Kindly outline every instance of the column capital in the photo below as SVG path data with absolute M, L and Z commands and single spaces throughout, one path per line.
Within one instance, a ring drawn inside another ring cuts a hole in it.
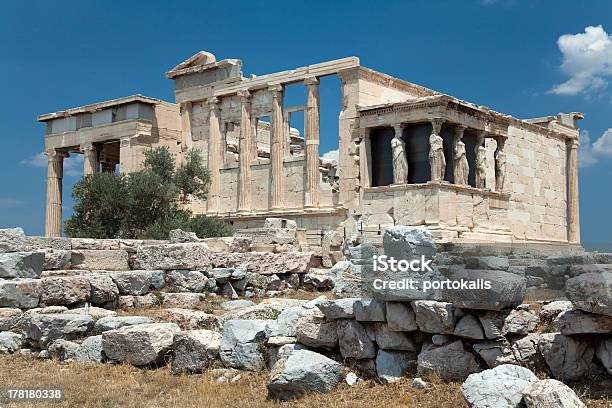
M 61 161 L 65 158 L 69 157 L 69 152 L 59 151 L 55 149 L 49 149 L 45 151 L 45 155 L 46 155 L 49 161 Z
M 393 127 L 395 131 L 395 135 L 397 136 L 397 135 L 401 136 L 401 134 L 406 125 L 405 123 L 396 123 L 398 124 L 394 124 Z
M 95 150 L 95 148 L 92 142 L 88 142 L 81 144 L 79 147 L 82 152 L 91 151 Z
M 278 97 L 280 93 L 284 90 L 284 87 L 280 84 L 276 84 L 274 85 L 270 85 L 268 88 L 269 91 L 272 92 L 273 97 Z
M 463 135 L 464 132 L 467 128 L 467 126 L 462 124 L 459 124 L 455 125 L 455 133 Z
M 313 76 L 308 76 L 310 77 L 306 77 L 303 81 L 304 85 L 308 86 L 309 87 L 314 86 L 318 86 L 319 85 L 319 81 L 317 77 Z
M 445 119 L 441 118 L 434 118 L 430 119 L 430 121 L 431 124 L 433 129 L 432 130 L 433 133 L 438 134 L 440 133 L 441 129 L 442 126 L 445 121 Z
M 211 108 L 218 108 L 218 107 L 220 100 L 218 97 L 214 96 L 208 99 L 208 103 Z
M 571 149 L 578 149 L 580 144 L 578 139 L 576 138 L 572 139 L 569 139 L 567 143 Z
M 251 93 L 247 90 L 239 90 L 237 93 L 237 94 L 241 99 L 242 102 L 247 102 L 249 99 L 251 95 Z

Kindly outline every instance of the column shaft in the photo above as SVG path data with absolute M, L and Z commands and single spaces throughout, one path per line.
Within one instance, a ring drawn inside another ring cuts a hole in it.
M 61 237 L 62 225 L 62 189 L 63 167 L 63 160 L 68 154 L 52 150 L 46 152 L 48 159 L 47 193 L 46 198 L 45 236 L 49 237 Z
M 568 184 L 567 203 L 568 209 L 567 213 L 568 221 L 568 242 L 580 243 L 579 201 L 578 178 L 578 141 L 574 139 L 569 142 L 568 151 L 567 172 Z
M 279 210 L 284 208 L 284 166 L 283 162 L 284 154 L 284 146 L 285 130 L 283 110 L 283 99 L 282 86 L 279 85 L 270 89 L 273 96 L 273 108 L 271 120 L 271 132 L 270 136 L 271 150 L 271 210 Z
M 305 123 L 305 136 L 306 152 L 305 150 L 306 160 L 307 188 L 305 196 L 305 208 L 319 208 L 320 173 L 319 168 L 319 126 L 320 122 L 319 99 L 319 83 L 316 77 L 309 77 L 304 82 L 308 89 L 307 105 Z
M 90 143 L 83 145 L 80 147 L 84 154 L 84 176 L 93 174 L 98 173 L 99 169 L 98 157 L 96 148 Z
M 239 91 L 239 95 L 241 99 L 241 117 L 239 143 L 239 169 L 238 192 L 238 213 L 248 213 L 251 209 L 251 187 L 250 183 L 251 179 L 251 154 L 250 150 L 252 135 L 252 129 L 250 117 L 250 104 L 249 100 L 250 94 L 248 91 Z
M 208 165 L 211 176 L 211 183 L 209 188 L 207 212 L 210 214 L 215 214 L 219 212 L 220 192 L 220 171 L 222 158 L 221 155 L 221 136 L 219 104 L 218 98 L 214 97 L 209 100 L 209 134 Z

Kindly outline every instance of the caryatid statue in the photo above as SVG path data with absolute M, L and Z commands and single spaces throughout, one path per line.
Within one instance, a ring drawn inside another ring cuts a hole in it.
M 429 159 L 431 171 L 431 181 L 440 181 L 444 179 L 446 164 L 443 148 L 443 139 L 440 135 L 441 127 L 444 121 L 443 119 L 431 119 L 432 128 L 432 132 L 429 139 L 430 148 L 429 153 Z
M 495 190 L 499 192 L 503 191 L 506 171 L 506 155 L 503 149 L 504 148 L 505 140 L 500 138 L 498 142 L 497 148 L 494 155 L 495 163 Z
M 469 167 L 468 161 L 466 155 L 465 143 L 462 141 L 463 133 L 464 135 L 465 126 L 458 126 L 456 130 L 454 142 L 454 153 L 453 157 L 454 167 L 454 183 L 460 185 L 468 185 Z
M 476 145 L 475 150 L 475 170 L 476 188 L 485 188 L 486 174 L 486 149 L 484 146 L 485 135 L 486 131 L 479 131 L 477 135 Z
M 408 181 L 408 165 L 404 142 L 402 139 L 403 125 L 394 125 L 395 135 L 391 141 L 393 172 L 393 184 L 406 184 Z

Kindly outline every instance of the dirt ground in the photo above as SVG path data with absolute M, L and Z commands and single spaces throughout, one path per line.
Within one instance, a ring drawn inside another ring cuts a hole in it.
M 332 393 L 325 395 L 308 395 L 298 401 L 288 402 L 274 402 L 266 399 L 266 373 L 245 373 L 235 384 L 217 383 L 209 375 L 173 376 L 167 366 L 152 370 L 144 370 L 121 364 L 106 364 L 92 365 L 41 360 L 27 355 L 0 356 L 0 390 L 5 391 L 12 388 L 59 388 L 64 390 L 65 400 L 61 402 L 23 402 L 8 404 L 0 402 L 0 406 L 44 408 L 75 407 L 106 408 L 113 407 L 173 407 L 208 407 L 348 407 L 389 408 L 396 407 L 439 408 L 455 408 L 468 407 L 463 401 L 459 388 L 461 383 L 445 383 L 431 378 L 431 390 L 416 390 L 411 387 L 411 380 L 407 379 L 391 385 L 384 385 L 371 381 L 361 381 L 351 388 L 343 382 Z M 612 408 L 612 399 L 603 397 L 589 399 L 585 387 L 576 389 L 589 408 Z

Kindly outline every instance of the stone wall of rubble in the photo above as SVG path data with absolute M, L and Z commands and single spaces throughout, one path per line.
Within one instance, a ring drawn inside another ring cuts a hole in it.
M 106 239 L 100 240 L 26 237 L 20 229 L 0 230 L 0 307 L 11 307 L 25 309 L 48 306 L 78 307 L 88 304 L 109 309 L 148 307 L 158 304 L 193 308 L 207 297 L 220 295 L 230 298 L 272 297 L 289 294 L 296 289 L 329 289 L 332 284 L 330 279 L 320 274 L 321 255 L 296 244 L 295 229 L 291 240 L 291 230 L 278 232 L 283 238 L 279 244 L 272 238 L 253 244 L 250 237 L 211 238 L 202 240 L 178 230 L 170 241 L 153 241 Z

